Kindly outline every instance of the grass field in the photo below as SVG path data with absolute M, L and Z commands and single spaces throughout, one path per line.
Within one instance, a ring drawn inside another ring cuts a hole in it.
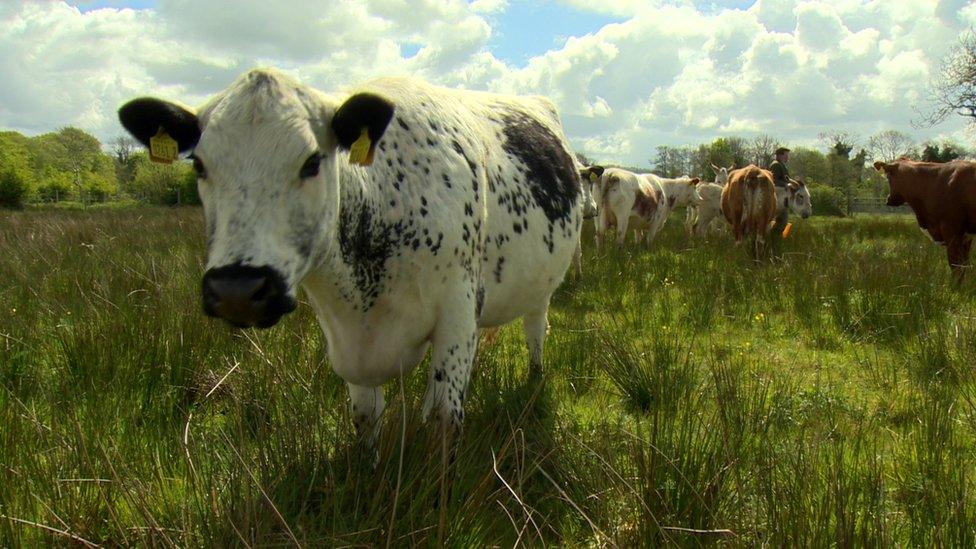
M 755 266 L 724 234 L 689 244 L 674 218 L 652 250 L 586 251 L 584 278 L 566 282 L 553 301 L 545 380 L 529 383 L 519 326 L 507 326 L 479 353 L 456 459 L 445 472 L 437 430 L 417 420 L 425 379 L 424 367 L 389 387 L 377 469 L 359 453 L 347 414 L 345 387 L 328 367 L 322 336 L 306 305 L 270 331 L 232 331 L 200 314 L 198 291 L 203 259 L 202 215 L 197 209 L 136 209 L 113 211 L 33 211 L 0 215 L 0 546 L 84 544 L 183 546 L 268 545 L 562 545 L 975 546 L 976 537 L 976 285 L 952 288 L 943 252 L 920 233 L 911 217 L 808 220 L 795 227 L 778 260 Z

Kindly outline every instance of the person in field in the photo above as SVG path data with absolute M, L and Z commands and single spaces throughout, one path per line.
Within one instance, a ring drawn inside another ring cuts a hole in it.
M 775 187 L 787 187 L 791 180 L 789 171 L 787 166 L 791 150 L 785 147 L 780 147 L 775 152 L 775 160 L 771 164 L 769 169 L 773 176 L 773 182 Z

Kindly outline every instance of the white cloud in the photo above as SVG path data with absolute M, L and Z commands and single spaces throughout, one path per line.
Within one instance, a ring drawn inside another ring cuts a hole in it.
M 768 133 L 790 142 L 808 142 L 821 131 L 838 127 L 865 135 L 890 128 L 912 132 L 921 139 L 942 135 L 963 136 L 961 119 L 921 133 L 910 127 L 914 105 L 923 100 L 927 81 L 962 30 L 976 23 L 976 5 L 966 0 L 759 0 L 749 9 L 698 8 L 689 0 L 558 0 L 565 7 L 621 16 L 623 21 L 577 37 L 516 67 L 492 56 L 489 43 L 508 6 L 507 0 L 336 0 L 326 5 L 314 0 L 289 1 L 288 8 L 261 0 L 159 0 L 156 10 L 103 9 L 84 13 L 63 3 L 0 3 L 0 125 L 36 134 L 74 123 L 107 140 L 120 132 L 114 111 L 121 102 L 136 95 L 157 94 L 194 104 L 222 88 L 242 72 L 256 65 L 276 65 L 325 90 L 335 90 L 378 75 L 414 74 L 446 85 L 550 96 L 560 108 L 571 142 L 577 149 L 601 160 L 645 164 L 658 144 L 699 143 L 722 135 Z

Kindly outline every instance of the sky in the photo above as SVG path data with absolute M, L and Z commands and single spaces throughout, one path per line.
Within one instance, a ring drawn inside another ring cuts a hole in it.
M 949 138 L 975 145 L 960 116 L 933 128 L 914 128 L 918 108 L 925 108 L 926 86 L 962 32 L 976 25 L 976 1 L 960 0 L 294 0 L 284 3 L 255 0 L 1 0 L 0 11 L 0 127 L 35 135 L 73 124 L 108 142 L 122 133 L 114 111 L 128 99 L 148 94 L 198 105 L 253 66 L 275 66 L 324 91 L 336 92 L 377 76 L 412 75 L 446 86 L 548 96 L 558 105 L 572 148 L 600 162 L 647 166 L 657 145 L 696 144 L 724 136 L 769 134 L 790 146 L 817 146 L 820 132 L 844 130 L 865 137 L 885 129 L 902 130 L 921 140 Z

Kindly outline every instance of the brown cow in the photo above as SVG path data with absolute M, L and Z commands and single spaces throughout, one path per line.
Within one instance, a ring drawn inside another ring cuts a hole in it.
M 949 263 L 957 282 L 961 282 L 968 264 L 971 244 L 969 234 L 976 233 L 976 163 L 961 161 L 946 163 L 928 163 L 901 159 L 891 163 L 876 162 L 873 167 L 886 175 L 889 183 L 889 195 L 887 201 L 888 206 L 899 206 L 907 203 L 915 214 L 919 226 L 929 234 L 933 240 L 946 246 Z
M 724 215 L 731 225 L 736 244 L 740 244 L 743 237 L 752 233 L 755 238 L 754 252 L 757 259 L 765 245 L 766 238 L 775 221 L 776 209 L 776 196 L 772 173 L 753 165 L 751 165 L 731 172 L 728 183 L 722 191 L 721 206 Z

